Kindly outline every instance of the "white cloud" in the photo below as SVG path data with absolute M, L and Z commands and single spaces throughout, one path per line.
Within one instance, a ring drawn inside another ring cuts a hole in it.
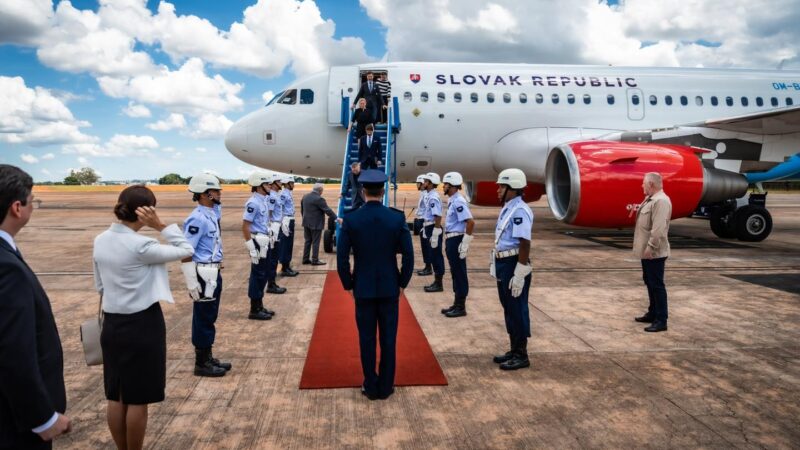
M 5 43 L 34 44 L 46 29 L 53 14 L 52 4 L 51 0 L 4 0 L 0 5 L 0 43 Z
M 0 76 L 0 142 L 19 144 L 42 145 L 64 143 L 87 143 L 96 141 L 95 137 L 82 133 L 79 128 L 89 126 L 88 122 L 77 120 L 66 105 L 48 90 L 41 87 L 29 88 L 22 77 L 8 77 Z
M 26 163 L 31 164 L 35 164 L 39 162 L 39 159 L 35 157 L 35 156 L 31 154 L 26 154 L 24 153 L 20 155 L 21 159 Z
M 206 153 L 207 151 L 208 150 L 204 147 L 196 147 L 195 150 L 196 151 L 200 153 Z
M 40 172 L 45 175 L 50 177 L 51 173 L 48 169 L 41 169 Z
M 77 162 L 82 166 L 88 166 L 90 165 L 90 161 L 86 158 L 81 156 L 77 158 Z
M 52 160 L 55 158 L 55 154 L 51 153 L 46 153 L 48 154 L 44 154 L 41 158 L 43 160 Z
M 176 151 L 177 150 L 173 147 L 169 146 L 170 147 L 165 147 L 161 149 L 163 152 L 170 153 L 175 153 Z
M 129 117 L 136 118 L 148 118 L 152 115 L 150 111 L 145 105 L 137 104 L 136 105 L 133 101 L 129 102 L 127 107 L 123 109 L 123 113 Z
M 180 129 L 186 127 L 186 122 L 185 118 L 182 114 L 176 113 L 171 113 L 166 119 L 158 121 L 154 123 L 145 124 L 147 128 L 158 131 L 167 131 L 175 129 Z
M 191 131 L 186 134 L 196 139 L 211 139 L 222 138 L 233 123 L 233 122 L 223 115 L 209 114 L 202 114 L 199 118 Z
M 117 134 L 104 144 L 70 144 L 63 147 L 62 152 L 66 154 L 74 154 L 98 157 L 110 157 L 139 156 L 146 155 L 151 150 L 157 149 L 160 145 L 152 136 L 124 135 Z
M 262 95 L 262 99 L 266 105 L 266 103 L 267 103 L 274 98 L 275 95 L 272 90 L 267 90 L 269 91 L 265 91 Z

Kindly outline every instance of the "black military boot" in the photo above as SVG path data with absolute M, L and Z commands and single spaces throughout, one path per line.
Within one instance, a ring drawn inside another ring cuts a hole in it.
M 493 362 L 497 364 L 501 364 L 506 362 L 512 359 L 514 355 L 513 351 L 514 347 L 514 343 L 509 336 L 510 342 L 510 346 L 511 350 L 501 355 L 497 355 L 493 357 Z
M 445 315 L 446 317 L 451 318 L 462 317 L 467 315 L 465 304 L 466 298 L 459 298 L 457 297 L 454 305 Z
M 259 309 L 267 314 L 271 317 L 275 315 L 275 311 L 267 308 L 263 305 L 263 298 L 259 303 Z
M 527 352 L 527 338 L 522 338 L 513 349 L 513 357 L 509 360 L 501 364 L 499 369 L 508 371 L 513 370 L 530 367 L 530 363 Z
M 269 320 L 273 317 L 269 313 L 263 310 L 263 305 L 262 301 L 254 300 L 250 300 L 251 305 L 249 314 L 247 319 L 254 320 Z
M 280 273 L 281 276 L 290 277 L 294 277 L 300 274 L 298 272 L 294 270 L 288 264 L 286 265 L 282 265 L 282 269 Z
M 433 283 L 429 285 L 424 287 L 424 291 L 429 293 L 438 292 L 443 292 L 443 288 L 442 281 L 443 275 L 435 275 L 435 279 Z
M 232 364 L 228 362 L 222 362 L 219 360 L 213 357 L 213 349 L 209 349 L 209 358 L 211 362 L 211 364 L 215 366 L 224 369 L 226 372 L 232 369 Z
M 268 293 L 277 294 L 283 294 L 286 292 L 286 288 L 278 286 L 273 280 L 273 282 L 269 282 L 268 285 L 266 292 Z
M 221 377 L 226 374 L 226 370 L 220 367 L 215 366 L 211 361 L 211 349 L 209 348 L 202 349 L 196 348 L 195 350 L 196 354 L 196 358 L 194 370 L 194 375 L 204 377 Z
M 431 264 L 426 264 L 424 268 L 425 269 L 419 270 L 415 273 L 419 276 L 428 276 L 433 274 L 432 268 Z
M 442 308 L 441 311 L 441 313 L 445 315 L 449 312 L 456 307 L 457 300 L 458 299 L 454 300 L 454 304 L 446 308 Z

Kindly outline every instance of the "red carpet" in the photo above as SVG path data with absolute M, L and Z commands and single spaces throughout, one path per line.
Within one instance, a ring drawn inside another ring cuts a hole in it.
M 359 387 L 363 381 L 360 360 L 354 301 L 343 288 L 336 272 L 329 271 L 326 278 L 318 313 L 300 383 L 300 389 Z M 395 380 L 395 386 L 434 385 L 447 385 L 447 381 L 406 298 L 402 295 L 400 299 L 397 344 L 397 364 Z

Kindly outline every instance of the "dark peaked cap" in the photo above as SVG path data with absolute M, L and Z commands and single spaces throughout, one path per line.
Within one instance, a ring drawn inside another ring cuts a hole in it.
M 361 172 L 358 181 L 363 185 L 370 187 L 377 187 L 384 184 L 388 179 L 385 173 L 381 171 L 373 169 L 369 169 Z

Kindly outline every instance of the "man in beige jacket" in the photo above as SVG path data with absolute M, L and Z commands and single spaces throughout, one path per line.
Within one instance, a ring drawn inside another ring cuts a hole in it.
M 659 173 L 652 172 L 646 174 L 643 181 L 643 188 L 646 198 L 638 207 L 634 235 L 633 252 L 635 256 L 641 259 L 644 283 L 647 287 L 649 299 L 649 305 L 647 313 L 640 317 L 634 318 L 637 322 L 650 323 L 643 331 L 650 332 L 667 331 L 668 310 L 667 305 L 667 293 L 664 282 L 665 261 L 670 254 L 670 247 L 668 239 L 669 222 L 671 217 L 672 207 L 669 197 L 662 191 L 662 178 Z

